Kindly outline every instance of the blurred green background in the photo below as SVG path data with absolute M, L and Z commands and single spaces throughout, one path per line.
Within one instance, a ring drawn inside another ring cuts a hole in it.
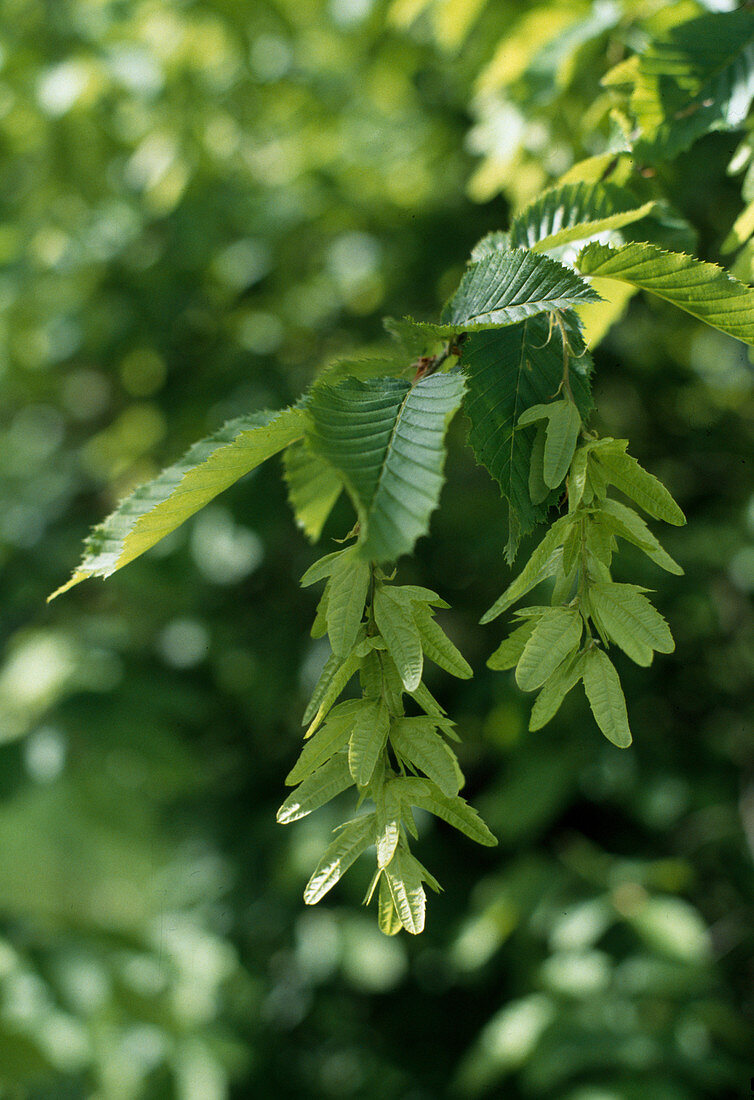
M 662 534 L 687 576 L 667 576 L 625 551 L 624 578 L 652 587 L 677 639 L 677 652 L 646 670 L 621 663 L 636 744 L 620 752 L 599 736 L 581 695 L 543 731 L 526 733 L 530 700 L 483 664 L 503 632 L 475 624 L 511 576 L 503 561 L 504 508 L 456 422 L 441 512 L 398 576 L 435 587 L 454 605 L 443 622 L 477 671 L 471 682 L 429 681 L 458 723 L 468 795 L 500 838 L 500 848 L 479 850 L 450 829 L 426 827 L 417 853 L 444 883 L 421 938 L 383 938 L 360 903 L 370 870 L 357 867 L 319 908 L 305 909 L 300 892 L 335 820 L 324 810 L 285 830 L 273 818 L 300 741 L 300 715 L 325 653 L 308 635 L 317 594 L 296 584 L 316 554 L 293 525 L 277 461 L 236 486 L 159 547 L 105 584 L 91 581 L 47 607 L 44 599 L 76 566 L 83 536 L 123 495 L 229 416 L 294 401 L 322 365 L 348 351 L 381 345 L 383 313 L 432 317 L 455 284 L 472 243 L 577 159 L 606 149 L 611 127 L 600 75 L 667 22 L 733 4 L 629 0 L 532 2 L 457 0 L 3 0 L 0 4 L 0 542 L 3 650 L 0 687 L 0 1097 L 51 1100 L 217 1100 L 248 1097 L 425 1100 L 447 1095 L 578 1100 L 690 1100 L 748 1096 L 754 1065 L 754 740 L 754 519 L 752 371 L 742 346 L 657 303 L 636 299 L 597 353 L 597 427 L 629 439 L 637 457 L 665 480 L 688 514 L 689 527 Z M 712 260 L 741 207 L 740 184 L 725 173 L 738 136 L 716 134 L 661 172 L 664 187 L 699 230 L 699 254 Z M 351 525 L 345 504 L 326 528 L 322 552 Z

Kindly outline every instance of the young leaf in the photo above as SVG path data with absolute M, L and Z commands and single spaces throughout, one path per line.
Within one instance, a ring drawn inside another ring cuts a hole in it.
M 665 550 L 638 514 L 618 501 L 606 499 L 601 506 L 601 515 L 604 523 L 618 536 L 631 542 L 639 548 L 653 561 L 663 569 L 676 575 L 683 575 L 683 569 Z
M 581 182 L 562 184 L 542 194 L 512 220 L 510 233 L 512 247 L 527 247 L 536 252 L 543 252 L 573 241 L 583 240 L 609 230 L 615 230 L 646 217 L 655 207 L 655 201 L 640 203 L 631 192 L 615 184 L 597 182 L 591 183 Z
M 634 585 L 602 582 L 591 585 L 589 595 L 591 606 L 598 616 L 602 625 L 611 639 L 638 664 L 648 666 L 651 662 L 653 650 L 667 654 L 674 650 L 674 642 L 669 628 L 665 620 L 644 595 Z
M 561 400 L 552 403 L 546 430 L 546 436 L 543 459 L 543 478 L 546 485 L 552 489 L 558 488 L 564 479 L 569 469 L 582 423 L 580 415 L 574 403 L 569 400 Z
M 285 779 L 286 785 L 294 786 L 306 778 L 327 760 L 346 747 L 348 743 L 355 716 L 354 700 L 330 712 L 328 719 L 305 744 L 296 763 Z
M 473 808 L 458 795 L 452 797 L 445 795 L 432 781 L 416 778 L 398 780 L 401 800 L 409 805 L 425 810 L 444 820 L 476 842 L 486 846 L 496 846 L 497 840 Z
M 401 813 L 401 804 L 396 791 L 396 780 L 390 780 L 384 784 L 375 796 L 376 812 L 376 839 L 377 863 L 379 868 L 383 868 L 390 862 L 397 847 L 400 837 Z
M 424 683 L 419 683 L 417 687 L 409 693 L 418 705 L 431 717 L 441 719 L 446 715 L 446 711 L 442 708 Z
M 310 632 L 312 639 L 318 639 L 324 636 L 327 632 L 327 610 L 329 593 L 326 587 L 317 606 L 315 617 Z
M 309 737 L 319 726 L 328 713 L 334 703 L 358 668 L 364 655 L 357 646 L 354 650 L 343 659 L 333 654 L 326 664 L 325 669 L 327 677 L 323 684 L 324 672 L 316 688 L 302 721 L 306 723 L 311 716 L 311 721 L 305 736 Z M 334 658 L 336 663 L 333 671 L 330 661 Z M 313 703 L 317 707 L 313 713 Z
M 312 542 L 316 542 L 343 488 L 342 482 L 332 467 L 319 456 L 315 454 L 304 440 L 299 440 L 287 447 L 283 456 L 285 477 L 288 487 L 289 500 L 298 524 Z
M 452 797 L 457 794 L 463 784 L 463 777 L 455 754 L 436 731 L 430 721 L 422 718 L 402 718 L 391 724 L 390 739 L 396 751 L 405 762 L 420 770 L 439 787 L 444 794 Z
M 356 507 L 361 529 L 359 547 L 364 558 L 375 562 L 391 561 L 412 550 L 416 539 L 427 532 L 431 515 L 437 505 L 442 484 L 445 455 L 444 438 L 449 423 L 460 405 L 465 383 L 461 373 L 437 373 L 413 385 L 393 378 L 345 381 L 334 387 L 322 384 L 314 388 L 308 408 L 311 419 L 310 446 L 338 471 Z
M 413 615 L 420 637 L 424 655 L 453 676 L 464 679 L 472 678 L 473 672 L 471 667 L 433 617 L 427 605 L 414 605 Z
M 384 701 L 380 698 L 366 701 L 356 715 L 349 744 L 348 759 L 349 767 L 355 783 L 360 787 L 365 787 L 370 781 L 376 764 L 386 744 L 390 725 L 388 712 Z
M 327 848 L 310 878 L 304 891 L 304 900 L 306 904 L 313 905 L 320 901 L 339 880 L 360 855 L 373 843 L 375 818 L 373 814 L 367 814 L 345 824 L 331 844 Z
M 395 936 L 403 927 L 401 919 L 395 906 L 386 876 L 382 874 L 379 882 L 378 905 L 378 925 L 382 933 L 389 936 Z
M 487 665 L 491 670 L 504 671 L 515 667 L 536 625 L 536 620 L 530 620 L 525 622 L 511 633 L 509 637 L 504 640 L 487 661 Z
M 411 603 L 425 604 L 444 609 L 449 609 L 450 605 L 435 592 L 422 586 L 412 585 L 408 585 L 392 586 L 391 591 L 395 599 L 405 600 Z
M 423 930 L 425 921 L 426 898 L 422 883 L 421 867 L 406 849 L 399 846 L 390 862 L 383 871 L 395 909 L 399 915 L 402 926 L 410 933 L 414 935 L 418 934 Z
M 348 553 L 348 549 L 344 549 L 329 553 L 320 558 L 311 565 L 304 573 L 299 583 L 303 587 L 307 587 L 323 579 L 330 577 L 337 566 L 337 564 L 342 556 Z
M 377 627 L 386 644 L 390 655 L 394 661 L 406 690 L 410 692 L 416 690 L 421 680 L 423 661 L 422 647 L 419 632 L 408 608 L 390 595 L 390 590 L 380 585 L 375 592 L 374 603 L 374 614 Z
M 546 429 L 544 425 L 540 425 L 537 431 L 532 448 L 529 475 L 529 494 L 533 505 L 538 505 L 545 501 L 550 494 L 550 488 L 544 481 L 544 458 L 546 434 Z
M 553 575 L 557 570 L 562 554 L 562 545 L 574 520 L 574 516 L 566 515 L 555 521 L 534 551 L 522 571 L 511 583 L 490 609 L 480 619 L 481 625 L 492 621 L 525 595 L 541 581 Z
M 353 781 L 345 755 L 341 754 L 332 758 L 307 777 L 285 801 L 277 812 L 277 821 L 281 824 L 288 824 L 300 819 L 322 806 L 352 785 Z
M 145 552 L 247 473 L 303 435 L 305 422 L 303 412 L 296 407 L 277 412 L 259 412 L 230 421 L 217 432 L 191 447 L 181 460 L 127 497 L 103 523 L 95 527 L 86 541 L 83 560 L 71 579 L 52 594 L 49 600 L 91 576 L 107 577 Z
M 551 331 L 547 318 L 538 317 L 496 332 L 472 335 L 463 346 L 462 363 L 466 370 L 468 382 L 465 409 L 470 421 L 469 441 L 478 460 L 498 483 L 509 506 L 511 528 L 507 554 L 509 562 L 514 558 L 519 535 L 524 535 L 545 518 L 552 495 L 534 505 L 529 492 L 529 473 L 537 427 L 520 423 L 521 416 L 532 406 L 549 404 L 563 378 L 563 350 L 561 333 L 556 329 Z M 592 359 L 585 353 L 571 360 L 569 371 L 570 385 L 580 414 L 585 418 L 591 407 L 589 379 Z M 564 319 L 566 339 L 577 353 L 584 349 L 574 320 Z
M 601 649 L 592 648 L 584 655 L 583 676 L 584 688 L 597 724 L 605 736 L 618 747 L 628 747 L 632 740 L 626 710 L 625 700 L 618 675 L 611 661 Z
M 683 254 L 667 252 L 649 243 L 631 243 L 617 249 L 593 242 L 580 253 L 577 264 L 582 273 L 620 280 L 657 295 L 713 327 L 754 347 L 754 289 L 740 282 L 727 272 L 717 266 Z
M 568 495 L 569 512 L 573 512 L 581 502 L 585 490 L 589 452 L 588 443 L 577 448 L 574 454 L 569 472 Z
M 576 609 L 556 607 L 548 609 L 547 613 L 540 618 L 524 649 L 516 670 L 516 681 L 522 690 L 531 691 L 541 687 L 567 655 L 578 647 L 583 630 L 583 622 L 580 614 Z
M 665 486 L 655 477 L 644 470 L 634 458 L 618 447 L 603 447 L 593 452 L 598 465 L 611 483 L 642 507 L 644 511 L 654 518 L 679 526 L 685 524 L 685 516 Z
M 351 548 L 338 559 L 332 572 L 328 587 L 327 621 L 329 638 L 334 653 L 340 656 L 347 654 L 353 646 L 361 623 L 370 582 L 371 572 L 368 562 L 358 555 L 355 548 Z
M 534 731 L 538 730 L 548 723 L 557 712 L 565 698 L 581 678 L 583 671 L 583 664 L 582 655 L 578 654 L 574 658 L 563 661 L 548 678 L 536 698 L 530 715 L 529 730 Z

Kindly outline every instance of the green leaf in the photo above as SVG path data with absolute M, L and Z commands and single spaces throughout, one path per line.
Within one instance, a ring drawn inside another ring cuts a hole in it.
M 590 604 L 610 638 L 632 659 L 639 665 L 647 666 L 651 663 L 653 650 L 667 654 L 674 650 L 674 643 L 668 624 L 647 598 L 633 585 L 610 582 L 602 582 L 591 585 L 589 592 Z
M 563 184 L 543 193 L 512 220 L 510 233 L 512 247 L 527 247 L 537 252 L 543 252 L 573 241 L 583 240 L 609 230 L 615 230 L 646 217 L 655 207 L 655 201 L 642 203 L 628 190 L 615 184 L 578 182 Z
M 568 399 L 553 402 L 547 425 L 543 462 L 543 480 L 550 489 L 558 489 L 568 472 L 582 424 L 580 415 L 574 403 Z
M 378 760 L 386 745 L 390 724 L 388 710 L 382 698 L 373 700 L 366 700 L 356 715 L 349 744 L 348 759 L 349 767 L 354 780 L 358 786 L 365 787 L 369 783 Z
M 327 609 L 329 593 L 328 592 L 327 585 L 317 606 L 315 617 L 310 632 L 311 638 L 318 639 L 324 637 L 327 632 Z
M 330 641 L 334 653 L 343 656 L 349 652 L 354 643 L 362 621 L 364 607 L 370 584 L 371 572 L 368 562 L 358 555 L 355 548 L 350 548 L 346 553 L 340 556 L 332 572 L 328 587 L 327 624 Z
M 297 522 L 311 541 L 315 542 L 320 538 L 323 527 L 341 493 L 343 485 L 335 470 L 323 459 L 313 452 L 305 440 L 298 440 L 286 448 L 283 458 L 285 478 L 288 486 L 288 497 Z
M 390 732 L 391 743 L 403 760 L 421 771 L 438 786 L 443 793 L 449 796 L 455 796 L 463 784 L 464 779 L 455 754 L 437 732 L 431 718 L 400 718 L 392 724 Z
M 511 633 L 509 637 L 505 639 L 489 658 L 486 664 L 491 670 L 504 671 L 515 667 L 537 623 L 533 619 L 525 622 Z
M 302 723 L 311 722 L 306 734 L 307 738 L 315 731 L 359 667 L 364 655 L 358 646 L 343 659 L 334 654 L 329 658 L 305 712 Z
M 634 457 L 627 455 L 620 445 L 600 447 L 593 452 L 594 456 L 608 481 L 642 507 L 645 512 L 654 518 L 679 526 L 685 524 L 685 516 L 664 485 L 655 477 L 643 469 Z
M 535 436 L 532 448 L 529 475 L 529 493 L 532 503 L 537 506 L 547 499 L 550 494 L 550 487 L 544 482 L 544 457 L 546 434 L 546 428 L 541 424 Z
M 652 561 L 667 571 L 676 575 L 683 575 L 683 569 L 664 549 L 642 519 L 636 512 L 617 501 L 607 498 L 601 505 L 601 513 L 603 520 L 616 535 L 632 543 L 642 550 Z
M 526 644 L 516 669 L 516 681 L 522 690 L 531 691 L 541 687 L 565 657 L 579 646 L 583 630 L 583 622 L 580 613 L 575 609 L 557 607 L 549 609 L 539 620 Z
M 307 587 L 323 579 L 330 577 L 337 566 L 338 561 L 343 555 L 348 553 L 348 548 L 328 553 L 313 563 L 303 574 L 299 583 L 303 587 Z
M 339 831 L 335 839 L 327 848 L 310 878 L 304 891 L 304 900 L 306 904 L 313 905 L 320 901 L 339 880 L 360 855 L 373 843 L 375 818 L 373 814 L 367 814 L 345 824 Z
M 467 679 L 473 677 L 473 670 L 457 648 L 438 624 L 426 605 L 414 605 L 413 616 L 419 632 L 424 655 L 450 674 L 462 679 Z
M 414 690 L 409 692 L 412 697 L 425 712 L 429 716 L 437 718 L 442 718 L 446 715 L 446 711 L 442 708 L 424 683 L 420 683 Z
M 310 446 L 339 471 L 356 508 L 361 528 L 359 548 L 365 558 L 375 561 L 392 561 L 412 549 L 417 538 L 426 533 L 442 487 L 445 456 L 444 438 L 449 423 L 460 404 L 465 384 L 461 373 L 435 374 L 413 385 L 391 378 L 366 381 L 348 380 L 335 387 L 320 385 L 315 388 L 308 406 L 312 424 Z
M 610 278 L 629 283 L 664 299 L 709 325 L 754 347 L 754 289 L 740 282 L 720 267 L 680 253 L 666 252 L 654 245 L 645 243 L 631 243 L 617 249 L 593 242 L 580 253 L 576 266 L 585 274 Z
M 259 412 L 230 421 L 218 431 L 192 447 L 179 462 L 165 469 L 158 477 L 142 486 L 120 503 L 117 509 L 101 524 L 93 529 L 86 542 L 83 560 L 69 581 L 54 592 L 48 599 L 53 598 L 89 577 L 107 577 L 139 556 L 169 534 L 216 496 L 264 461 L 304 435 L 304 414 L 300 409 L 291 408 L 278 412 Z
M 464 404 L 470 422 L 469 441 L 479 462 L 484 465 L 499 484 L 502 494 L 509 504 L 511 533 L 508 552 L 509 561 L 515 554 L 518 533 L 524 535 L 545 518 L 552 494 L 541 503 L 534 504 L 529 494 L 529 475 L 536 432 L 536 426 L 520 426 L 520 417 L 532 406 L 549 403 L 561 384 L 563 376 L 563 350 L 561 332 L 556 328 L 551 331 L 546 318 L 540 317 L 496 332 L 473 335 L 464 343 L 462 363 L 467 372 L 468 386 Z M 585 419 L 591 407 L 590 384 L 591 358 L 585 352 L 570 362 L 569 375 L 571 388 L 580 414 Z M 578 352 L 583 352 L 578 327 L 566 316 L 563 320 L 567 342 Z
M 345 754 L 340 754 L 330 759 L 305 779 L 285 801 L 277 812 L 277 821 L 281 824 L 289 824 L 307 815 L 328 802 L 353 784 Z
M 744 123 L 754 96 L 754 12 L 743 10 L 708 14 L 673 27 L 664 38 L 651 43 L 641 54 L 635 72 L 630 75 L 634 84 L 629 107 L 642 133 L 634 145 L 635 154 L 645 161 L 667 161 L 691 146 L 697 139 L 711 131 L 735 129 Z
M 375 799 L 376 809 L 376 840 L 377 862 L 379 868 L 383 868 L 390 862 L 397 847 L 400 837 L 401 815 L 401 805 L 396 788 L 396 780 L 390 780 L 382 786 L 381 790 L 377 792 Z
M 379 882 L 378 905 L 378 925 L 382 933 L 389 936 L 395 936 L 403 927 L 401 919 L 395 906 L 386 876 L 382 875 Z
M 529 728 L 532 732 L 538 730 L 548 723 L 557 712 L 565 698 L 582 677 L 583 669 L 582 654 L 577 654 L 571 659 L 564 660 L 553 672 L 543 685 L 541 690 L 535 700 L 530 717 Z
M 444 314 L 445 328 L 449 332 L 472 331 L 479 328 L 516 324 L 543 312 L 570 308 L 579 303 L 600 300 L 589 285 L 570 269 L 550 258 L 522 248 L 507 252 L 493 251 L 468 267 L 457 290 Z
M 593 648 L 584 655 L 583 676 L 584 688 L 597 724 L 605 736 L 618 747 L 628 747 L 632 740 L 627 717 L 625 700 L 618 675 L 611 661 L 601 649 Z
M 422 646 L 418 629 L 408 608 L 390 595 L 390 590 L 380 585 L 375 591 L 374 602 L 374 614 L 377 627 L 395 664 L 406 690 L 410 692 L 416 690 L 421 680 L 423 664 Z
M 328 719 L 305 744 L 296 763 L 286 778 L 285 783 L 290 786 L 296 785 L 317 769 L 322 764 L 347 746 L 356 713 L 356 701 L 349 701 L 340 705 L 329 713 Z
M 403 927 L 410 933 L 414 935 L 421 933 L 425 924 L 426 897 L 422 884 L 421 867 L 405 848 L 399 847 L 392 859 L 383 872 L 383 876 L 387 881 L 392 900 Z
M 555 521 L 532 553 L 524 568 L 505 590 L 495 603 L 480 619 L 480 624 L 486 624 L 496 618 L 543 580 L 553 575 L 559 566 L 562 555 L 562 546 L 574 521 L 574 516 L 566 515 Z
M 440 608 L 447 609 L 451 606 L 435 592 L 425 587 L 410 584 L 408 585 L 392 586 L 391 591 L 395 599 L 407 600 L 411 603 L 426 604 Z
M 585 444 L 577 447 L 572 460 L 569 475 L 568 496 L 569 512 L 573 512 L 582 501 L 585 489 L 589 454 L 589 445 Z
M 459 795 L 447 796 L 431 781 L 417 778 L 407 778 L 398 781 L 401 800 L 406 803 L 429 812 L 445 821 L 474 841 L 485 846 L 496 846 L 497 840 L 474 809 Z

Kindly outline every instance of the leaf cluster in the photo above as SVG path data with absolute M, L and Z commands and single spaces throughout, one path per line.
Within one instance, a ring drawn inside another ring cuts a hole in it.
M 306 904 L 317 904 L 367 848 L 375 847 L 377 865 L 366 901 L 378 890 L 378 916 L 380 929 L 390 936 L 403 928 L 415 935 L 424 928 L 426 901 L 424 884 L 437 891 L 440 885 L 410 851 L 410 840 L 418 837 L 413 811 L 418 808 L 446 821 L 478 843 L 491 846 L 497 842 L 476 812 L 459 794 L 464 779 L 449 740 L 457 739 L 453 725 L 421 679 L 426 658 L 456 677 L 469 678 L 473 671 L 435 619 L 433 608 L 449 606 L 435 593 L 420 586 L 391 584 L 383 571 L 368 564 L 354 545 L 317 560 L 301 580 L 305 586 L 327 579 L 313 628 L 314 636 L 328 635 L 332 650 L 305 710 L 306 743 L 286 782 L 296 787 L 277 812 L 278 822 L 285 824 L 301 819 L 348 789 L 355 788 L 361 813 L 342 824 L 314 870 L 303 893 Z M 361 697 L 337 701 L 354 677 L 358 677 Z M 406 696 L 420 713 L 406 715 Z

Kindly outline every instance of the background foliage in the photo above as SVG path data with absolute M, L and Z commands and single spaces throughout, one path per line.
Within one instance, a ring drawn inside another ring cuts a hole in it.
M 358 904 L 366 884 L 355 870 L 316 911 L 303 908 L 300 889 L 330 831 L 326 813 L 283 831 L 273 818 L 300 739 L 300 714 L 326 652 L 307 635 L 317 597 L 295 583 L 316 554 L 292 525 L 278 470 L 262 468 L 105 586 L 90 581 L 46 609 L 44 599 L 77 562 L 81 537 L 122 495 L 231 416 L 294 401 L 322 363 L 355 349 L 379 349 L 382 313 L 431 317 L 457 282 L 470 245 L 578 159 L 607 151 L 619 125 L 601 75 L 677 22 L 734 4 L 627 0 L 520 4 L 479 0 L 276 0 L 119 3 L 115 0 L 4 0 L 0 81 L 0 327 L 3 400 L 0 469 L 4 655 L 0 675 L 0 932 L 0 1095 L 205 1100 L 230 1096 L 429 1098 L 437 1095 L 685 1100 L 742 1095 L 752 1071 L 752 680 L 754 676 L 754 501 L 751 478 L 754 407 L 746 349 L 659 302 L 637 298 L 597 353 L 596 422 L 666 481 L 688 515 L 689 527 L 663 535 L 687 576 L 663 576 L 637 553 L 629 577 L 653 587 L 678 649 L 646 671 L 622 665 L 636 743 L 625 753 L 604 742 L 574 698 L 546 730 L 527 734 L 529 702 L 512 679 L 483 667 L 502 633 L 475 624 L 506 582 L 504 511 L 495 486 L 469 455 L 460 421 L 441 512 L 399 579 L 434 587 L 454 605 L 442 621 L 476 671 L 470 682 L 437 675 L 431 686 L 459 724 L 466 790 L 502 843 L 479 851 L 441 825 L 421 842 L 446 887 L 419 942 L 383 938 Z M 698 255 L 715 262 L 734 248 L 737 274 L 751 282 L 745 220 L 751 150 L 741 133 L 712 133 L 651 172 L 699 232 Z M 323 546 L 351 523 L 344 503 L 326 527 Z

